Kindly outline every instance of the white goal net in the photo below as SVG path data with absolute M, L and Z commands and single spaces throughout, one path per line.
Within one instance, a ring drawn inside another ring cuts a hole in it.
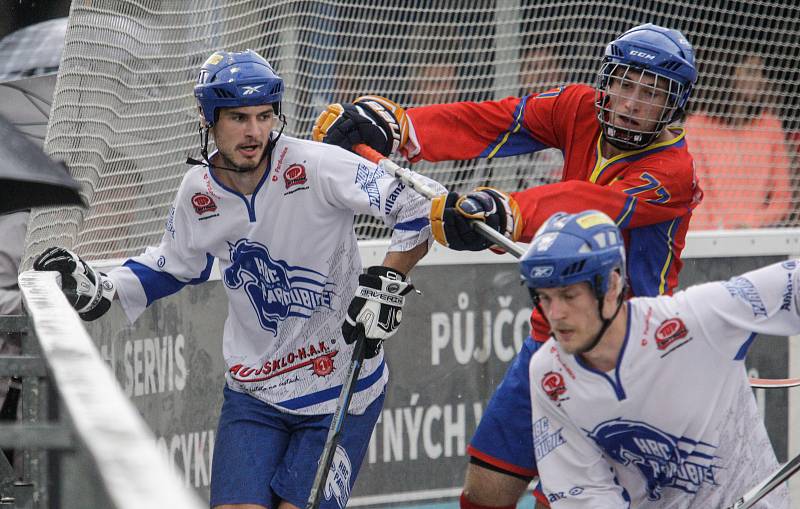
M 285 81 L 286 134 L 308 138 L 316 116 L 328 102 L 350 100 L 362 93 L 379 93 L 410 107 L 459 100 L 487 100 L 539 91 L 571 82 L 593 82 L 605 44 L 630 27 L 649 21 L 681 30 L 696 47 L 701 77 L 693 105 L 694 110 L 713 113 L 725 121 L 717 131 L 740 129 L 758 135 L 752 147 L 774 156 L 745 161 L 725 175 L 711 175 L 702 181 L 709 196 L 717 192 L 737 210 L 753 210 L 758 227 L 796 225 L 794 213 L 798 203 L 795 150 L 800 140 L 800 118 L 797 113 L 800 43 L 800 10 L 794 1 L 699 3 L 687 0 L 636 2 L 623 1 L 443 0 L 430 1 L 380 0 L 368 3 L 352 0 L 192 0 L 177 2 L 155 0 L 73 0 L 45 148 L 54 158 L 66 161 L 82 185 L 91 209 L 45 209 L 34 212 L 27 241 L 28 256 L 54 244 L 72 246 L 82 255 L 92 260 L 130 256 L 159 241 L 169 204 L 185 170 L 186 156 L 199 156 L 196 108 L 191 90 L 198 68 L 212 50 L 256 49 L 270 61 Z M 417 164 L 414 168 L 457 190 L 488 184 L 510 191 L 555 180 L 560 176 L 561 153 L 551 150 L 536 155 L 462 163 Z M 356 228 L 361 239 L 386 237 L 388 231 L 369 218 L 358 217 Z M 688 139 L 698 161 L 723 157 L 718 144 L 693 144 L 690 132 Z M 737 68 L 756 76 L 751 82 L 733 79 Z M 753 193 L 755 185 L 765 185 L 763 194 Z M 770 122 L 759 122 L 767 112 Z

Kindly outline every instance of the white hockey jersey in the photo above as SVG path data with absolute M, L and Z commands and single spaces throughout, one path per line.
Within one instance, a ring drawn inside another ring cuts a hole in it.
M 779 467 L 746 375 L 744 358 L 757 333 L 785 336 L 800 333 L 799 296 L 800 262 L 792 260 L 753 271 L 727 281 L 697 285 L 672 296 L 630 299 L 628 329 L 616 368 L 608 372 L 595 371 L 572 355 L 566 354 L 552 337 L 533 357 L 530 366 L 534 449 L 543 489 L 553 508 L 682 508 L 725 508 Z M 761 508 L 789 508 L 788 491 L 783 485 L 755 506 Z
M 206 166 L 194 166 L 185 175 L 165 224 L 165 232 L 159 246 L 129 260 L 109 274 L 117 286 L 119 298 L 129 320 L 134 321 L 149 304 L 184 287 L 208 280 L 214 258 L 218 259 L 222 281 L 228 296 L 228 315 L 224 326 L 223 349 L 229 387 L 296 414 L 332 414 L 353 348 L 344 341 L 340 330 L 362 269 L 353 223 L 355 214 L 372 214 L 393 228 L 390 251 L 406 251 L 431 239 L 428 217 L 429 202 L 372 163 L 338 147 L 282 136 L 274 147 L 269 168 L 253 194 L 245 196 L 221 184 Z M 382 392 L 389 374 L 381 354 L 364 362 L 349 412 L 360 413 Z M 444 190 L 437 183 L 419 176 L 435 189 Z

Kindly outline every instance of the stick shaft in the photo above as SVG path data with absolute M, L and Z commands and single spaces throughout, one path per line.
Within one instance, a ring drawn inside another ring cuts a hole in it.
M 357 327 L 357 332 L 359 336 L 356 342 L 352 359 L 342 386 L 336 408 L 331 421 L 325 445 L 319 461 L 318 466 L 306 506 L 306 509 L 318 509 L 320 502 L 323 488 L 328 476 L 336 448 L 338 444 L 346 415 L 353 395 L 355 391 L 355 387 L 364 359 L 366 338 L 361 327 Z
M 800 455 L 797 455 L 771 475 L 742 496 L 731 506 L 727 509 L 748 509 L 752 507 L 774 489 L 793 475 L 800 469 Z
M 425 183 L 420 180 L 409 170 L 398 165 L 370 147 L 363 144 L 354 145 L 354 150 L 360 155 L 382 167 L 388 173 L 392 175 L 404 184 L 426 198 L 430 200 L 434 198 L 437 194 Z M 500 246 L 517 258 L 521 258 L 526 253 L 524 249 L 495 230 L 482 221 L 477 221 L 473 220 L 471 223 L 473 228 L 489 240 Z

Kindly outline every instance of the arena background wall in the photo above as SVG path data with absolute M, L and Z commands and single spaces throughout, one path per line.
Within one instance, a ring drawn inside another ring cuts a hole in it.
M 461 253 L 436 247 L 411 274 L 422 295 L 409 298 L 402 327 L 385 348 L 391 374 L 384 410 L 374 434 L 349 506 L 405 506 L 427 504 L 455 507 L 467 461 L 465 449 L 487 402 L 528 331 L 530 304 L 526 289 L 520 285 L 517 265 L 510 255 L 498 256 L 491 253 Z M 228 304 L 219 278 L 155 302 L 132 327 L 116 305 L 109 316 L 87 326 L 124 389 L 153 429 L 162 450 L 184 476 L 185 482 L 207 497 L 217 416 L 221 404 L 224 370 L 220 338 Z M 690 237 L 681 286 L 728 277 L 800 253 L 798 232 L 776 236 L 755 233 L 734 238 L 722 236 Z M 798 436 L 797 403 L 788 401 L 792 390 L 759 390 L 754 391 L 765 418 L 772 442 L 780 461 L 798 450 Z M 777 337 L 760 337 L 753 345 L 746 363 L 752 376 L 776 378 L 800 375 L 800 345 Z M 379 262 L 385 249 L 384 241 L 363 242 L 361 250 L 366 265 Z M 703 250 L 725 248 L 726 243 L 735 243 L 734 256 L 721 257 Z

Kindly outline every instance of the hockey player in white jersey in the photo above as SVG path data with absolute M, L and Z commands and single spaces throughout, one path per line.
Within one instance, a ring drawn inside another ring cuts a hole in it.
M 228 370 L 212 465 L 211 506 L 223 508 L 287 508 L 305 506 L 352 351 L 357 327 L 367 336 L 366 356 L 350 407 L 351 415 L 344 428 L 320 507 L 341 509 L 346 503 L 382 405 L 388 374 L 380 344 L 399 326 L 404 297 L 412 288 L 405 275 L 426 252 L 430 243 L 429 202 L 367 160 L 337 147 L 283 136 L 276 132 L 284 83 L 262 56 L 250 51 L 213 53 L 202 66 L 194 91 L 201 113 L 201 141 L 204 161 L 187 171 L 168 214 L 161 243 L 103 276 L 65 249 L 52 247 L 36 260 L 34 269 L 61 271 L 63 288 L 85 320 L 102 316 L 116 295 L 131 322 L 154 301 L 207 279 L 216 258 L 229 301 L 223 339 L 223 352 Z M 369 267 L 363 275 L 353 224 L 355 214 L 372 214 L 393 228 L 391 243 L 382 266 Z M 208 133 L 213 136 L 217 150 L 208 155 Z M 428 185 L 445 190 L 427 178 Z
M 792 260 L 762 268 L 725 281 L 697 285 L 670 296 L 626 299 L 625 253 L 620 232 L 608 216 L 595 210 L 576 214 L 556 213 L 541 227 L 520 263 L 521 271 L 535 302 L 551 324 L 552 336 L 532 358 L 530 372 L 534 449 L 543 489 L 553 508 L 617 509 L 622 508 L 723 508 L 776 470 L 777 462 L 746 377 L 744 358 L 757 333 L 786 336 L 800 333 L 800 262 Z M 788 490 L 782 485 L 755 506 L 761 508 L 789 508 Z

